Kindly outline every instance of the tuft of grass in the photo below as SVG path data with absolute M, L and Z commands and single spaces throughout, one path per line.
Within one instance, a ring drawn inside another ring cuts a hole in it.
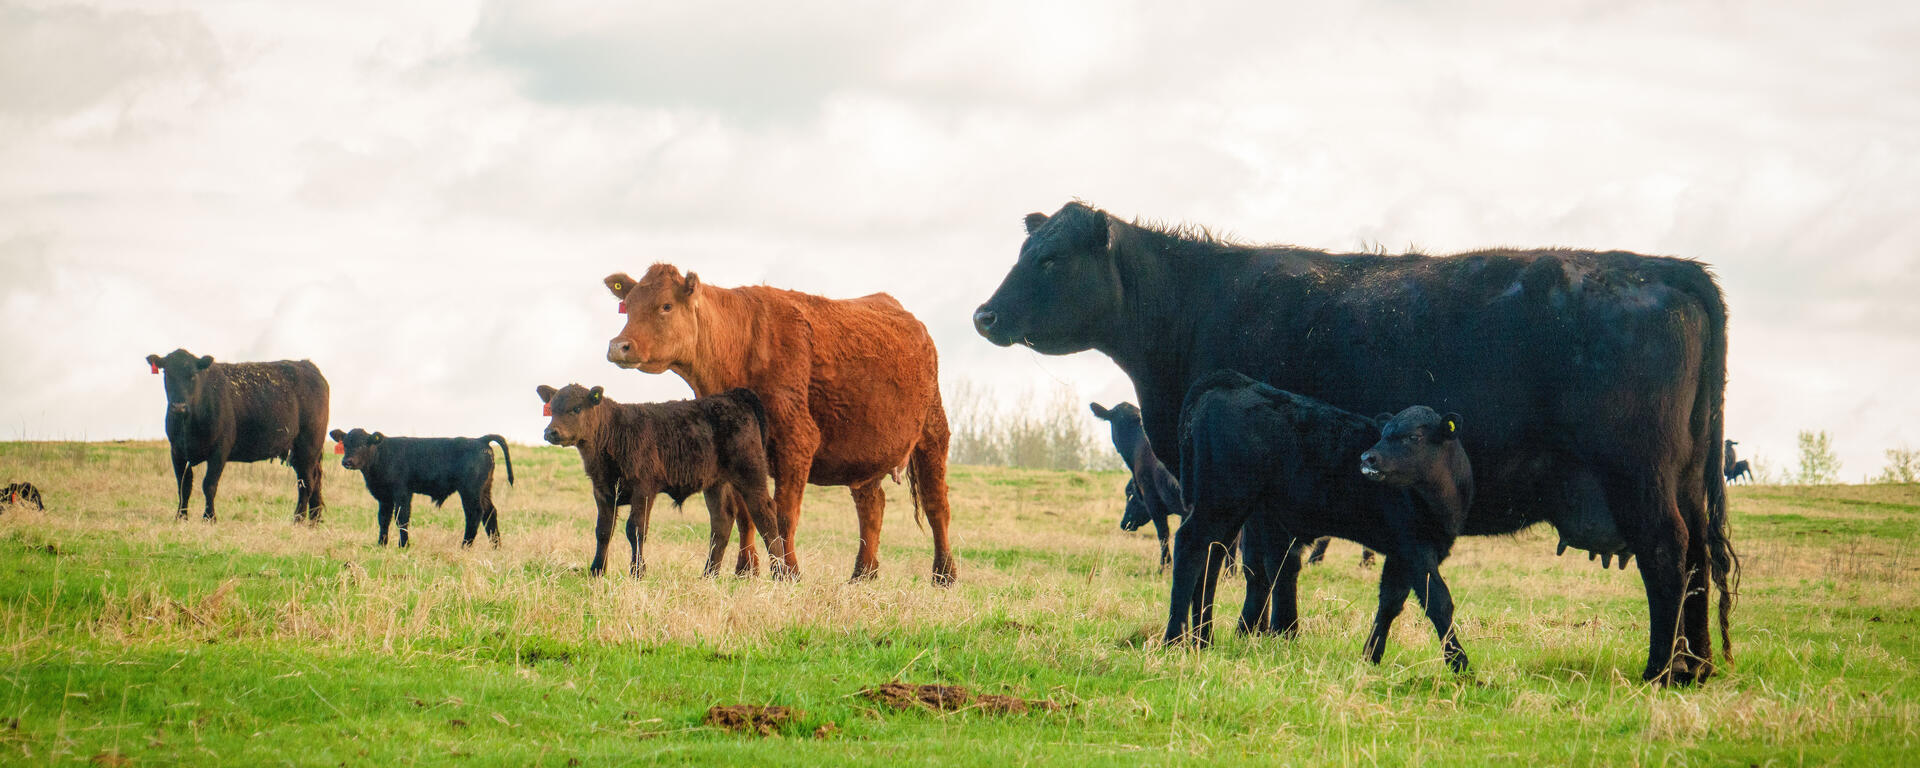
M 682 511 L 655 505 L 645 579 L 588 579 L 593 505 L 572 450 L 514 446 L 519 486 L 497 485 L 504 546 L 458 549 L 460 512 L 418 503 L 410 550 L 374 547 L 373 504 L 354 473 L 328 465 L 326 523 L 293 525 L 292 471 L 267 463 L 228 468 L 219 523 L 175 522 L 164 444 L 0 444 L 5 480 L 28 479 L 45 490 L 48 509 L 0 512 L 0 763 L 199 764 L 567 763 L 898 764 L 902 759 L 960 764 L 1188 764 L 1787 763 L 1906 764 L 1920 747 L 1920 555 L 1920 486 L 1739 487 L 1732 491 L 1733 532 L 1747 568 L 1735 621 L 1737 660 L 1702 688 L 1663 691 L 1639 683 L 1647 612 L 1637 573 L 1553 556 L 1550 530 L 1462 541 L 1446 566 L 1473 673 L 1451 675 L 1418 608 L 1403 613 L 1381 666 L 1359 660 L 1379 577 L 1347 543 L 1302 575 L 1302 633 L 1294 640 L 1223 635 L 1209 651 L 1159 647 L 1168 594 L 1152 532 L 1119 532 L 1123 473 L 955 467 L 950 476 L 961 584 L 946 590 L 928 585 L 931 548 L 895 485 L 878 580 L 846 584 L 858 537 L 845 490 L 809 487 L 799 537 L 803 580 L 701 579 L 707 520 L 696 498 Z M 973 694 L 1058 703 L 1059 709 L 888 708 L 859 693 L 887 684 L 966 686 Z M 708 724 L 713 707 L 782 708 L 791 716 L 767 735 Z M 1243 587 L 1228 579 L 1216 611 L 1230 623 Z

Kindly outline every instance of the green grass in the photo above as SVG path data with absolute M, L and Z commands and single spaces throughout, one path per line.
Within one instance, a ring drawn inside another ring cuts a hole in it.
M 952 477 L 961 584 L 945 591 L 927 585 L 931 546 L 906 505 L 895 503 L 882 544 L 882 578 L 847 586 L 856 532 L 844 489 L 811 488 L 799 536 L 802 582 L 699 578 L 707 518 L 696 499 L 682 511 L 656 504 L 646 579 L 587 579 L 592 507 L 572 451 L 515 446 L 517 487 L 499 487 L 504 547 L 459 550 L 457 507 L 416 506 L 413 549 L 374 548 L 373 505 L 356 475 L 329 464 L 325 525 L 291 525 L 292 472 L 268 463 L 229 468 L 218 524 L 174 523 L 163 444 L 0 444 L 0 482 L 28 478 L 44 489 L 49 510 L 0 513 L 0 764 L 262 765 L 951 764 L 1910 764 L 1920 752 L 1920 552 L 1920 486 L 1735 489 L 1733 529 L 1747 566 L 1735 624 L 1736 661 L 1704 687 L 1665 691 L 1640 684 L 1646 610 L 1637 575 L 1553 555 L 1550 532 L 1464 541 L 1447 565 L 1473 674 L 1446 673 L 1427 623 L 1412 607 L 1399 621 L 1383 665 L 1358 660 L 1378 576 L 1344 543 L 1302 576 L 1303 636 L 1293 641 L 1226 636 L 1210 651 L 1166 650 L 1156 643 L 1168 599 L 1151 532 L 1119 532 L 1122 475 L 955 467 Z M 957 685 L 1067 705 L 1062 710 L 1020 715 L 887 709 L 859 692 L 890 680 Z M 702 724 L 711 705 L 782 704 L 804 712 L 775 737 L 735 734 Z M 1236 615 L 1240 590 L 1223 586 L 1220 613 Z

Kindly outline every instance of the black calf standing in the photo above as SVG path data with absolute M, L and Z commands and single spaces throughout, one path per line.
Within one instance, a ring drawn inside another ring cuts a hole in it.
M 334 429 L 329 435 L 340 444 L 335 451 L 343 454 L 342 467 L 360 471 L 368 489 L 379 503 L 379 545 L 386 545 L 390 526 L 397 516 L 400 548 L 409 546 L 411 500 L 414 494 L 429 496 L 438 507 L 451 495 L 459 492 L 465 516 L 462 547 L 470 547 L 483 523 L 494 547 L 500 546 L 498 511 L 491 497 L 494 462 L 489 442 L 500 446 L 510 486 L 513 482 L 510 454 L 502 436 L 491 434 L 478 438 L 430 438 L 390 437 L 356 428 L 349 432 Z
M 1248 576 L 1248 598 L 1241 617 L 1241 631 L 1296 633 L 1298 616 L 1294 586 L 1301 563 L 1298 543 L 1329 535 L 1351 540 L 1383 554 L 1381 607 L 1365 652 L 1376 663 L 1384 648 L 1385 631 L 1415 584 L 1453 668 L 1464 669 L 1467 661 L 1452 633 L 1452 598 L 1436 569 L 1468 504 L 1461 498 L 1444 506 L 1453 522 L 1443 520 L 1405 490 L 1364 479 L 1360 460 L 1382 433 L 1377 421 L 1260 383 L 1228 370 L 1203 376 L 1187 393 L 1180 418 L 1182 487 L 1191 512 L 1176 537 L 1170 618 L 1165 637 L 1170 644 L 1190 638 L 1203 645 L 1211 641 L 1212 606 L 1225 544 L 1244 526 L 1243 566 Z M 1472 494 L 1470 475 L 1454 476 L 1454 493 Z
M 1466 669 L 1467 659 L 1452 628 L 1452 603 L 1450 592 L 1436 570 L 1461 534 L 1474 493 L 1471 464 L 1459 438 L 1461 416 L 1451 413 L 1443 415 L 1426 406 L 1412 406 L 1393 416 L 1383 415 L 1379 441 L 1361 456 L 1360 469 L 1363 476 L 1387 486 L 1412 491 L 1423 504 L 1417 505 L 1411 521 L 1390 521 L 1399 551 L 1412 555 L 1412 561 L 1391 576 L 1383 569 L 1379 610 L 1366 649 L 1370 660 L 1378 663 L 1384 650 L 1387 632 L 1411 590 L 1426 608 L 1440 635 L 1447 661 L 1457 672 Z

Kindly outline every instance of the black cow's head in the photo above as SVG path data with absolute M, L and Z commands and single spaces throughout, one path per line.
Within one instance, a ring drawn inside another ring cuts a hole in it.
M 545 404 L 545 413 L 552 418 L 544 434 L 545 441 L 555 445 L 576 446 L 596 442 L 604 420 L 601 405 L 606 402 L 603 388 L 598 386 L 589 389 L 577 384 L 571 384 L 557 390 L 551 386 L 541 385 L 537 387 L 537 393 Z
M 1109 216 L 1105 213 L 1076 202 L 1067 205 L 1050 217 L 1036 212 L 1026 216 L 1027 237 L 1016 262 L 994 294 L 973 313 L 976 331 L 996 345 L 1023 344 L 1045 354 L 1068 354 L 1091 349 L 1107 337 L 1107 329 L 1120 308 L 1121 284 L 1115 262 L 1109 251 Z
M 1136 483 L 1130 481 L 1126 484 L 1125 491 L 1126 501 L 1120 527 L 1126 531 L 1134 531 L 1151 522 L 1152 517 L 1148 507 Z
M 187 410 L 187 404 L 193 397 L 200 375 L 215 362 L 211 356 L 196 357 L 184 349 L 177 349 L 163 357 L 149 354 L 146 359 L 153 373 L 163 374 L 163 383 L 170 412 L 184 414 Z
M 1461 451 L 1458 440 L 1461 416 L 1451 413 L 1443 415 L 1426 406 L 1412 406 L 1393 416 L 1382 414 L 1381 438 L 1374 446 L 1362 454 L 1360 471 L 1369 479 L 1397 487 L 1405 487 L 1452 476 L 1456 471 Z
M 385 439 L 384 434 L 377 432 L 369 433 L 363 429 L 356 428 L 347 433 L 337 429 L 331 431 L 330 436 L 339 444 L 336 451 L 344 454 L 341 463 L 344 468 L 351 470 L 364 470 L 378 463 L 380 449 Z
M 1128 464 L 1130 468 L 1138 441 L 1144 439 L 1144 427 L 1141 414 L 1137 406 L 1129 402 L 1122 402 L 1109 409 L 1097 403 L 1090 403 L 1090 411 L 1098 418 L 1109 423 L 1111 440 L 1116 450 Z

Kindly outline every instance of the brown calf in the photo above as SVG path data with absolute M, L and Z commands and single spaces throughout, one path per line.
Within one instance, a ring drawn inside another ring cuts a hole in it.
M 631 504 L 626 532 L 632 551 L 630 574 L 638 578 L 645 569 L 642 551 L 651 508 L 656 495 L 666 492 L 677 506 L 694 493 L 703 491 L 711 523 L 706 575 L 716 574 L 734 521 L 731 507 L 722 500 L 729 488 L 750 517 L 762 521 L 763 535 L 775 530 L 768 501 L 765 412 L 755 394 L 742 388 L 695 400 L 644 404 L 619 404 L 605 397 L 602 388 L 572 384 L 557 390 L 544 384 L 536 389 L 552 419 L 543 436 L 551 444 L 576 447 L 592 484 L 598 513 L 592 576 L 603 574 L 608 546 L 620 503 Z M 749 526 L 741 521 L 742 550 L 735 572 L 744 576 L 756 570 Z M 784 544 L 770 535 L 766 543 L 778 574 Z
M 880 480 L 905 464 L 917 513 L 924 510 L 934 543 L 933 582 L 951 584 L 957 574 L 948 539 L 949 511 L 945 478 L 949 431 L 938 388 L 936 350 L 923 324 L 886 293 L 841 301 L 765 286 L 716 288 L 668 264 L 655 264 L 637 281 L 621 272 L 604 279 L 629 316 L 621 333 L 609 342 L 609 361 L 653 374 L 673 370 L 703 397 L 737 386 L 752 389 L 767 407 L 779 538 L 785 541 L 785 571 L 797 575 L 799 566 L 793 544 L 806 483 L 849 486 L 856 506 L 862 540 L 852 573 L 855 580 L 875 576 L 885 500 Z

